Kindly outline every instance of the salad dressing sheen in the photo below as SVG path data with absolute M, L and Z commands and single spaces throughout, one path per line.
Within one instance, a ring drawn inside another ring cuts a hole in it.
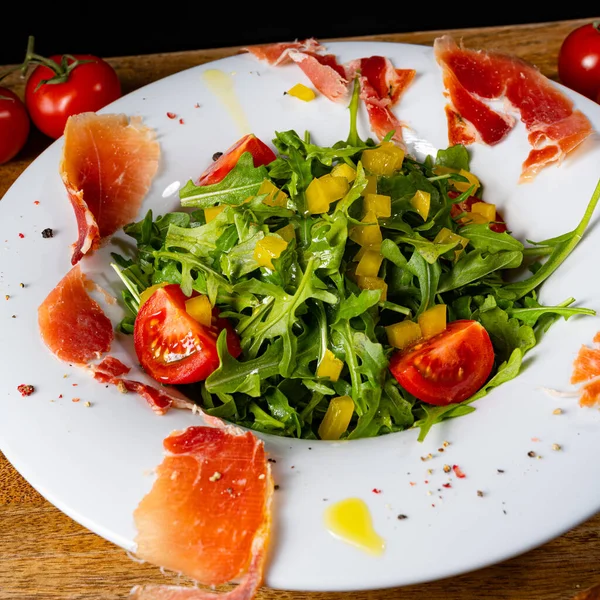
M 373 555 L 381 555 L 385 549 L 385 541 L 373 528 L 371 516 L 367 504 L 359 498 L 347 498 L 329 506 L 325 512 L 325 525 L 328 531 L 337 538 Z
M 207 85 L 210 90 L 221 100 L 233 119 L 242 135 L 251 133 L 250 127 L 245 114 L 234 89 L 233 78 L 228 74 L 218 69 L 208 69 L 202 73 L 201 77 Z

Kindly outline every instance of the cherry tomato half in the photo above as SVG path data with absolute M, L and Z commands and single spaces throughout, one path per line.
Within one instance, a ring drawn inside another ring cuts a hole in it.
M 579 27 L 570 32 L 564 40 L 559 51 L 558 62 L 558 72 L 561 83 L 591 99 L 595 100 L 600 93 L 600 22 L 592 22 Z
M 453 219 L 466 212 L 470 212 L 472 205 L 483 201 L 481 199 L 474 196 L 469 196 L 465 201 L 458 203 L 452 205 L 450 214 Z M 490 230 L 499 233 L 506 232 L 507 228 L 506 224 L 501 215 L 496 210 L 495 222 L 490 223 L 489 226 Z M 457 198 L 460 194 L 451 190 L 447 193 L 450 198 Z
M 30 130 L 30 119 L 24 104 L 18 96 L 12 91 L 4 87 L 0 87 L 0 164 L 4 164 L 16 156 L 24 146 L 28 138 Z
M 238 337 L 232 325 L 225 319 L 218 316 L 218 309 L 213 311 L 213 326 L 207 327 L 198 322 L 186 312 L 185 305 L 187 298 L 178 284 L 169 284 L 156 290 L 140 308 L 134 326 L 134 346 L 140 364 L 148 374 L 158 382 L 169 384 L 186 384 L 205 380 L 220 365 L 216 343 L 219 334 L 223 329 L 227 329 L 227 340 L 229 353 L 235 357 L 239 356 L 241 349 Z
M 494 350 L 488 333 L 479 322 L 472 320 L 458 320 L 449 323 L 444 331 L 394 354 L 390 360 L 389 369 L 401 386 L 417 398 L 429 404 L 442 405 L 460 402 L 470 397 L 483 386 L 490 374 L 494 363 Z
M 247 134 L 239 140 L 224 153 L 204 171 L 197 181 L 197 185 L 211 185 L 219 182 L 233 169 L 240 157 L 245 152 L 250 152 L 253 157 L 253 163 L 255 167 L 266 165 L 273 161 L 276 157 L 273 151 L 263 142 L 253 134 Z
M 117 73 L 109 63 L 96 56 L 79 54 L 67 59 L 67 64 L 72 65 L 75 59 L 80 62 L 66 75 L 66 81 L 59 83 L 43 83 L 53 78 L 57 74 L 50 67 L 43 65 L 36 66 L 27 79 L 24 96 L 26 105 L 34 125 L 42 132 L 55 140 L 63 134 L 66 122 L 69 116 L 85 112 L 96 112 L 121 96 L 121 86 Z M 54 55 L 48 59 L 61 66 L 62 56 Z

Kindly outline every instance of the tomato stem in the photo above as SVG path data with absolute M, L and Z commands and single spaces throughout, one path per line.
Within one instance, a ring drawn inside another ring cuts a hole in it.
M 48 79 L 41 80 L 36 87 L 36 91 L 44 84 L 54 84 L 65 83 L 69 78 L 71 72 L 78 66 L 84 63 L 94 61 L 88 60 L 78 60 L 73 56 L 68 54 L 62 55 L 60 63 L 45 57 L 34 52 L 34 36 L 29 36 L 24 62 L 20 65 L 21 75 L 24 78 L 31 64 L 44 66 L 52 70 L 55 75 Z

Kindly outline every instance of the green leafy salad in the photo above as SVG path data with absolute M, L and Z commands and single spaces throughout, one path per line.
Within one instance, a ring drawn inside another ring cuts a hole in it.
M 392 135 L 379 143 L 359 139 L 356 126 L 358 99 L 356 89 L 350 105 L 350 134 L 328 148 L 312 144 L 309 132 L 300 137 L 294 130 L 274 133 L 275 161 L 255 168 L 251 152 L 245 152 L 219 183 L 198 186 L 190 180 L 180 191 L 181 210 L 157 216 L 149 211 L 144 218 L 123 228 L 136 243 L 136 253 L 130 257 L 113 254 L 115 269 L 124 283 L 122 298 L 128 312 L 118 328 L 133 335 L 145 291 L 178 283 L 186 297 L 204 296 L 234 328 L 242 351 L 236 358 L 229 353 L 225 330 L 214 336 L 219 365 L 205 379 L 177 386 L 205 412 L 260 432 L 305 439 L 357 439 L 417 428 L 421 442 L 434 424 L 475 411 L 472 402 L 519 374 L 524 355 L 539 342 L 544 332 L 560 318 L 596 314 L 592 309 L 575 307 L 571 296 L 556 306 L 541 306 L 538 296 L 540 285 L 560 266 L 581 239 L 600 196 L 600 183 L 577 228 L 561 236 L 527 245 L 473 210 L 473 200 L 483 200 L 483 188 L 471 174 L 469 153 L 463 145 L 451 146 L 420 162 L 406 154 L 392 173 L 379 174 L 365 153 L 387 147 Z M 390 359 L 429 342 L 443 347 L 445 327 L 458 320 L 475 321 L 485 329 L 493 347 L 493 364 L 477 389 L 459 401 L 440 395 L 439 402 L 423 401 L 401 384 L 390 368 Z M 338 172 L 352 173 L 340 196 L 316 210 L 310 183 Z M 433 324 L 422 317 L 441 305 Z

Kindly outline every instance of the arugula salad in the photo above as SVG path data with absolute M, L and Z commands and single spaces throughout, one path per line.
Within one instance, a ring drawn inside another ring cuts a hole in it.
M 538 296 L 540 287 L 564 261 L 582 237 L 600 196 L 599 185 L 578 226 L 564 235 L 526 245 L 512 235 L 493 204 L 484 201 L 484 187 L 470 168 L 470 155 L 463 145 L 448 147 L 419 162 L 386 139 L 379 143 L 360 139 L 357 130 L 358 93 L 355 89 L 350 106 L 349 137 L 325 148 L 312 143 L 310 133 L 276 132 L 271 142 L 277 153 L 260 161 L 251 147 L 238 154 L 227 152 L 214 163 L 227 166 L 221 176 L 201 184 L 190 181 L 180 190 L 181 210 L 160 215 L 149 213 L 123 229 L 137 243 L 134 257 L 113 254 L 113 266 L 123 282 L 122 299 L 129 312 L 118 327 L 133 336 L 141 366 L 159 382 L 177 386 L 206 413 L 261 432 L 304 439 L 357 439 L 418 427 L 421 442 L 434 424 L 475 411 L 472 402 L 519 374 L 523 358 L 557 319 L 596 314 L 592 309 L 576 307 L 572 296 L 555 306 L 542 306 Z

